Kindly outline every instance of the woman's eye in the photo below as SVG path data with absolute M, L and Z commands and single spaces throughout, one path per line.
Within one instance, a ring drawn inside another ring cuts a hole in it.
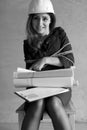
M 39 17 L 35 17 L 32 19 L 37 20 L 39 19 Z
M 42 19 L 45 21 L 49 20 L 45 17 Z

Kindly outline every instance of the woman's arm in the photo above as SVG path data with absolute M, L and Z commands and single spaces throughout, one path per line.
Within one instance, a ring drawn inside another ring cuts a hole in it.
M 56 33 L 57 31 L 56 36 L 54 33 L 55 36 L 59 38 L 59 42 L 58 40 L 54 40 L 56 41 L 52 44 L 54 44 L 56 49 L 55 54 L 54 52 L 51 56 L 50 54 L 50 57 L 45 57 L 45 64 L 52 65 L 65 68 L 70 68 L 68 67 L 73 66 L 75 61 L 74 62 L 74 58 L 71 44 L 70 43 L 65 31 L 61 27 L 57 27 L 59 28 L 56 28 Z M 61 48 L 60 46 L 60 49 L 57 50 L 57 44 L 60 44 Z M 52 47 L 49 49 L 51 50 L 54 48 Z
M 41 69 L 45 67 L 45 65 L 49 65 L 60 66 L 61 68 L 62 64 L 58 58 L 56 57 L 44 57 L 42 58 L 36 62 L 36 63 L 32 65 L 30 69 L 37 70 L 43 70 Z
M 45 64 L 51 65 L 60 66 L 61 68 L 62 64 L 59 58 L 57 57 L 44 57 L 45 59 Z
M 74 65 L 75 62 L 73 53 L 72 48 L 72 47 L 68 38 L 66 34 L 66 33 L 63 28 L 59 27 L 59 36 L 61 44 L 61 48 L 60 49 L 56 55 L 53 56 L 57 57 L 58 57 L 58 58 L 62 64 L 63 66 L 63 68 L 69 68 L 69 67 Z
M 23 46 L 24 58 L 25 63 L 26 67 L 26 69 L 29 69 L 31 66 L 35 61 L 36 60 L 32 60 L 31 53 L 31 51 L 27 40 L 24 40 Z

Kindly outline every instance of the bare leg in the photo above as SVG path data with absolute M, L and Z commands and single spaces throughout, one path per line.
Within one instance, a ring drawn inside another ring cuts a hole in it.
M 43 113 L 44 107 L 44 100 L 39 100 L 37 101 L 36 101 L 32 103 L 30 103 L 29 108 L 28 108 L 24 119 L 23 122 L 21 130 L 38 130 L 39 128 L 40 120 Z
M 48 113 L 52 120 L 53 125 L 55 130 L 71 130 L 71 127 L 67 116 L 61 102 L 59 98 L 55 96 L 53 97 L 51 97 L 47 99 L 46 104 L 46 108 Z

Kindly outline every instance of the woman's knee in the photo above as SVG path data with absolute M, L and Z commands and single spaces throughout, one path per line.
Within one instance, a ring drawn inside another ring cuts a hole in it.
M 44 105 L 44 100 L 42 99 L 35 102 L 35 104 L 36 108 L 39 109 L 43 109 Z
M 46 109 L 48 110 L 52 110 L 50 111 L 55 110 L 57 110 L 55 109 L 60 110 L 62 106 L 62 102 L 61 101 L 58 97 L 54 96 L 49 98 L 48 98 L 46 102 Z
M 44 100 L 42 99 L 37 101 L 36 101 L 29 104 L 27 109 L 27 113 L 29 110 L 29 112 L 34 111 L 34 112 L 38 110 L 42 110 L 44 107 Z

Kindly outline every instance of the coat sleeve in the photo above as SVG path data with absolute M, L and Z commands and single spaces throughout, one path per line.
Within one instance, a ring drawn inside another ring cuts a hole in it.
M 61 46 L 61 47 L 55 55 L 58 56 L 58 57 L 60 60 L 64 68 L 69 68 L 70 66 L 74 66 L 75 60 L 74 62 L 74 57 L 72 49 L 72 47 L 66 34 L 66 33 L 63 28 L 59 27 L 59 35 Z
M 26 69 L 30 69 L 29 68 L 33 63 L 33 61 L 31 55 L 31 51 L 28 44 L 27 40 L 24 40 L 23 47 L 24 56 L 24 60 L 26 65 Z

